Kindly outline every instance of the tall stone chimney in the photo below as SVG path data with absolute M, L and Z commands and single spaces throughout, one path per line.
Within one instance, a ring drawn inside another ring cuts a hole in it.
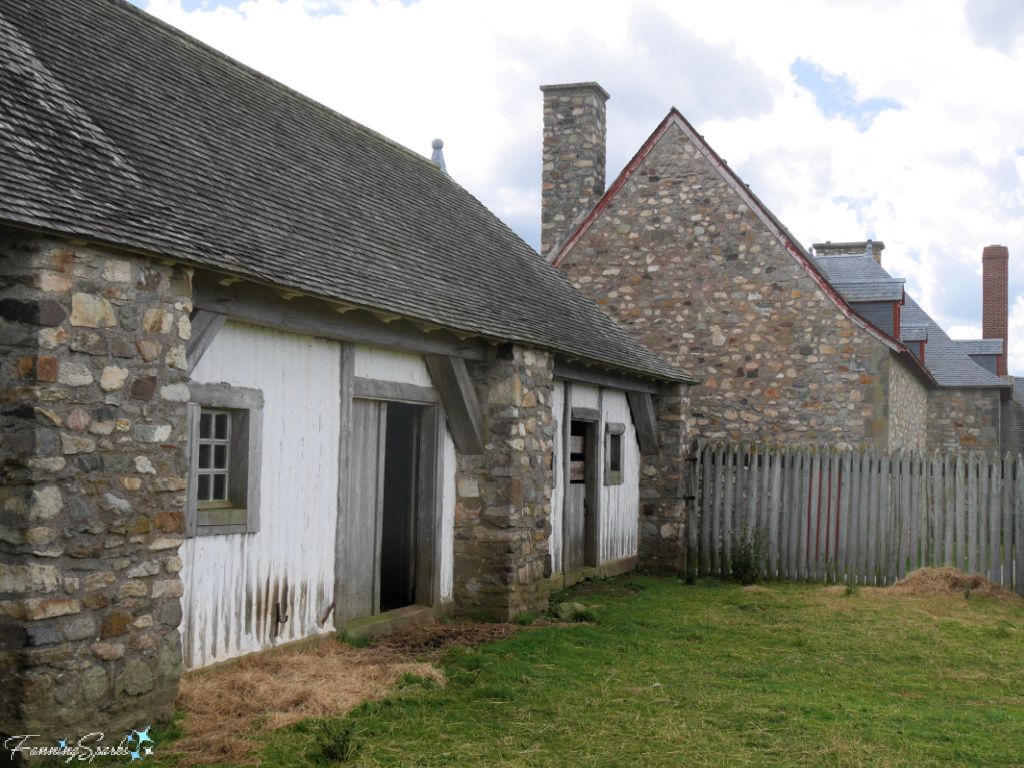
M 865 241 L 845 242 L 837 242 L 827 241 L 823 243 L 816 243 L 812 246 L 816 256 L 865 255 L 869 255 L 881 265 L 881 253 L 886 247 L 883 241 L 874 241 L 869 239 Z
M 1000 245 L 991 245 L 983 248 L 983 339 L 1003 339 L 1003 351 L 998 360 L 997 373 L 1001 376 L 1007 375 L 1008 329 L 1008 248 Z
M 540 86 L 543 93 L 543 145 L 541 255 L 550 261 L 555 255 L 554 249 L 563 243 L 573 222 L 582 214 L 590 210 L 604 192 L 606 167 L 606 104 L 609 94 L 596 82 Z

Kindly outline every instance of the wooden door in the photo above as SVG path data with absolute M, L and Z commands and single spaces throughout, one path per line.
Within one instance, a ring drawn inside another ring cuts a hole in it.
M 352 405 L 346 514 L 346 532 L 344 546 L 344 580 L 345 620 L 349 621 L 377 613 L 379 605 L 384 466 L 387 413 L 387 403 L 354 398 Z

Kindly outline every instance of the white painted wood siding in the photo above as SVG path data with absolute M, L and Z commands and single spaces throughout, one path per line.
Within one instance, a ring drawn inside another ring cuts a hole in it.
M 573 383 L 571 389 L 572 407 L 599 408 L 600 388 L 581 384 Z
M 605 563 L 636 555 L 638 551 L 640 452 L 626 394 L 622 391 L 605 389 L 602 391 L 601 496 L 600 562 Z M 622 440 L 623 482 L 617 485 L 604 485 L 604 475 L 605 427 L 606 423 L 621 423 L 626 425 Z
M 193 380 L 206 383 L 220 382 L 262 390 L 264 396 L 260 528 L 256 534 L 235 534 L 190 538 L 181 547 L 184 586 L 182 634 L 185 668 L 193 669 L 291 641 L 333 630 L 333 615 L 322 621 L 334 598 L 339 432 L 340 345 L 334 342 L 229 323 L 220 332 L 193 373 Z M 289 619 L 279 626 L 275 621 L 275 604 L 280 602 Z
M 424 359 L 420 356 L 387 350 L 358 346 L 354 350 L 354 375 L 361 378 L 415 385 L 432 389 L 434 385 Z M 442 489 L 442 560 L 440 564 L 441 600 L 450 600 L 453 593 L 454 527 L 456 495 L 455 480 L 456 457 L 455 446 L 450 431 L 446 425 L 443 458 L 444 483 Z
M 422 357 L 410 354 L 375 348 L 357 346 L 354 350 L 354 373 L 356 377 L 428 387 L 432 388 L 433 384 L 429 371 Z
M 551 533 L 549 539 L 549 550 L 552 560 L 552 574 L 562 573 L 562 534 L 564 502 L 566 487 L 564 472 L 563 434 L 564 424 L 565 384 L 556 380 L 553 391 L 551 405 L 554 430 L 553 439 L 554 444 L 553 457 L 553 489 L 551 501 Z

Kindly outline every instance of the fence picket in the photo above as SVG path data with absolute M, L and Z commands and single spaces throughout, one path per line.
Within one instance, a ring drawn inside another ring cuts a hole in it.
M 776 449 L 771 451 L 768 455 L 771 466 L 770 495 L 770 500 L 768 520 L 768 577 L 776 577 L 779 573 L 779 557 L 780 513 L 782 506 L 782 463 L 783 455 Z
M 944 495 L 944 550 L 942 566 L 955 566 L 954 551 L 954 540 L 956 497 L 956 481 L 955 464 L 951 453 L 946 454 L 943 469 Z
M 845 578 L 847 573 L 847 551 L 850 544 L 850 531 L 849 522 L 851 518 L 850 508 L 853 477 L 851 455 L 849 451 L 844 451 L 841 456 L 840 467 L 840 480 L 837 522 L 836 569 L 836 575 L 839 580 Z
M 905 452 L 901 452 L 900 461 L 899 492 L 899 500 L 897 523 L 897 529 L 898 533 L 896 550 L 897 554 L 896 575 L 897 580 L 906 578 L 907 568 L 907 562 L 910 550 L 911 528 L 911 496 L 912 478 L 911 473 L 912 457 Z
M 932 454 L 931 469 L 931 488 L 932 492 L 931 523 L 931 553 L 927 562 L 929 566 L 938 566 L 943 563 L 942 552 L 944 545 L 944 506 L 943 467 L 940 454 L 936 452 Z
M 730 446 L 724 453 L 725 469 L 722 508 L 722 573 L 729 576 L 732 571 L 731 539 L 732 535 L 732 511 L 736 454 Z
M 746 512 L 744 525 L 746 529 L 745 537 L 748 545 L 757 531 L 758 524 L 758 514 L 760 479 L 759 454 L 754 446 L 748 454 L 747 483 Z
M 1014 512 L 1014 591 L 1019 595 L 1024 595 L 1024 456 L 1019 455 L 1014 463 L 1014 492 L 1013 496 Z
M 954 539 L 954 557 L 953 566 L 965 571 L 967 565 L 966 556 L 967 504 L 966 471 L 963 456 L 958 453 L 954 465 L 955 486 Z
M 919 568 L 921 548 L 920 543 L 921 522 L 922 518 L 922 471 L 924 467 L 922 458 L 916 454 L 912 454 L 909 463 L 911 476 L 910 481 L 910 493 L 909 526 L 907 572 L 912 573 Z
M 892 480 L 893 468 L 897 466 L 890 457 L 882 455 L 881 460 L 879 483 L 880 481 L 879 538 L 879 568 L 881 576 L 881 583 L 886 585 L 891 584 L 895 576 L 894 538 L 895 528 L 894 523 L 893 484 Z
M 979 519 L 979 506 L 978 479 L 975 462 L 976 456 L 972 450 L 965 466 L 967 490 L 967 517 L 966 521 L 967 573 L 973 574 L 978 572 L 979 565 L 978 561 L 979 547 L 978 535 Z
M 1008 451 L 1000 467 L 1002 492 L 1001 499 L 1002 527 L 1002 535 L 1001 539 L 1002 555 L 1001 584 L 1013 590 L 1015 584 L 1013 560 L 1014 532 L 1013 501 L 1013 465 L 1011 456 Z
M 766 575 L 768 566 L 767 559 L 767 539 L 769 523 L 770 465 L 770 452 L 766 450 L 761 453 L 759 505 L 757 515 L 757 528 L 762 531 L 762 535 L 765 548 L 763 553 L 765 557 L 761 565 L 761 573 Z
M 786 545 L 787 549 L 786 562 L 787 578 L 794 581 L 798 578 L 797 565 L 799 514 L 797 514 L 800 483 L 799 479 L 802 463 L 800 452 L 793 452 L 787 462 L 787 477 L 785 486 L 787 490 L 786 521 Z
M 978 470 L 978 573 L 985 574 L 990 573 L 989 554 L 989 503 L 990 499 L 989 490 L 989 466 L 986 454 L 981 454 Z

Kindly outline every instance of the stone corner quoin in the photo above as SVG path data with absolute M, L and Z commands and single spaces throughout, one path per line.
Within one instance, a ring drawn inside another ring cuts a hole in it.
M 170 718 L 182 664 L 179 633 L 182 560 L 177 555 L 184 531 L 185 469 L 182 452 L 189 395 L 185 344 L 190 336 L 191 273 L 138 256 L 0 227 L 0 622 L 7 643 L 0 657 L 0 731 L 41 734 L 90 732 L 99 710 L 108 729 L 139 727 Z

